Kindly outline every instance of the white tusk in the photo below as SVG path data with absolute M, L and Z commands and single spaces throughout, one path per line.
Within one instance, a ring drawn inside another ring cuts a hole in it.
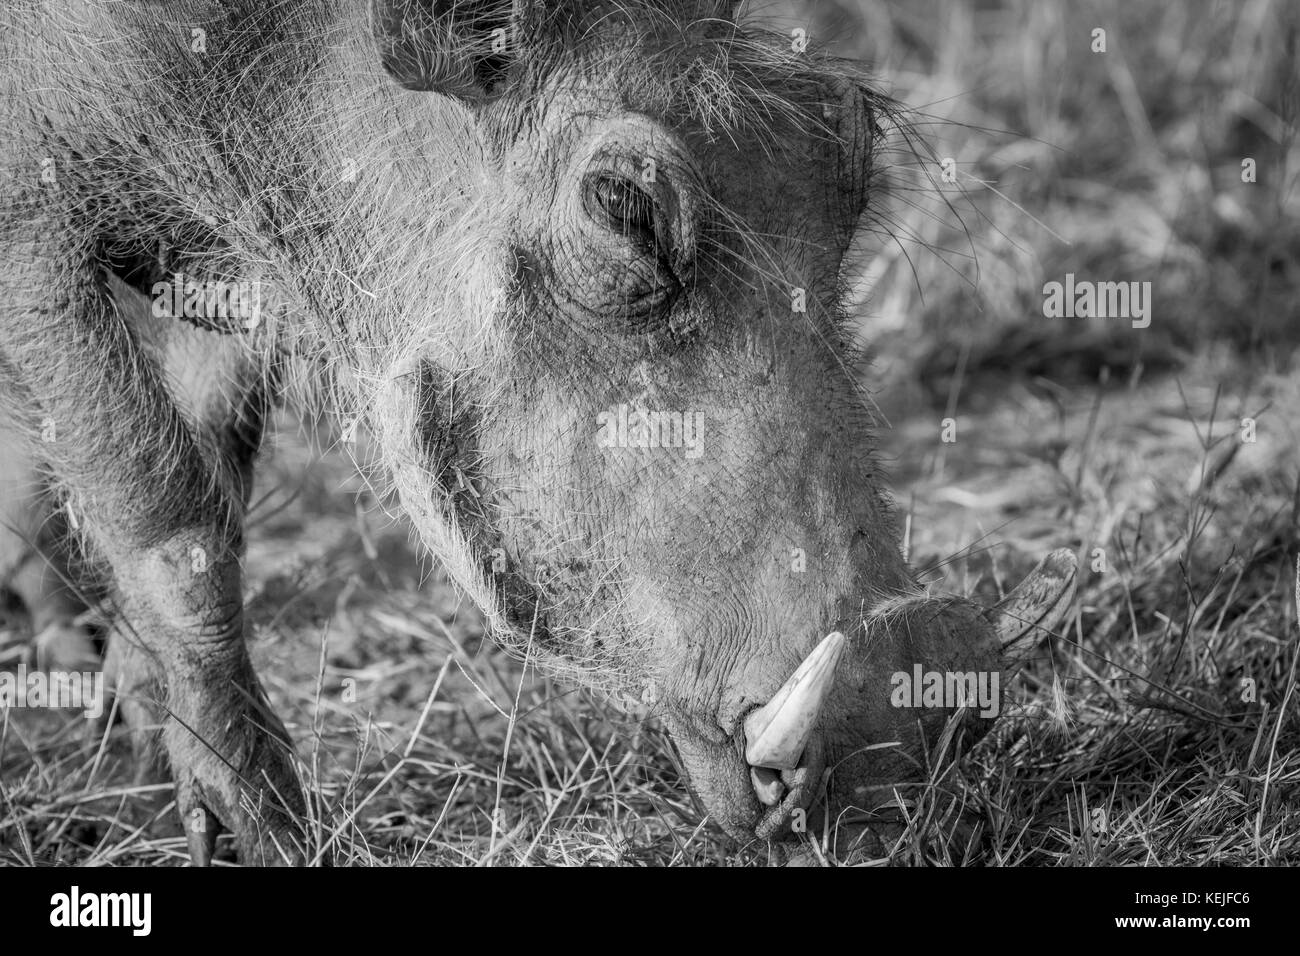
M 760 802 L 766 806 L 774 806 L 778 804 L 786 789 L 777 771 L 766 767 L 750 767 L 751 784 Z
M 833 679 L 835 669 L 846 643 L 843 633 L 836 631 L 826 636 L 767 704 L 750 714 L 744 724 L 747 746 L 744 754 L 750 766 L 794 770 L 808 743 Z

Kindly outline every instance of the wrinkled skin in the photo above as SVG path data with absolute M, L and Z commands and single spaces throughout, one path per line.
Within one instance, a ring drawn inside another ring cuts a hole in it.
M 893 784 L 927 779 L 926 755 L 952 711 L 892 708 L 889 674 L 913 668 L 999 671 L 1007 666 L 996 620 L 966 602 L 917 594 L 869 445 L 871 423 L 839 316 L 841 262 L 873 192 L 872 158 L 886 104 L 841 66 L 738 29 L 723 4 L 498 4 L 300 2 L 14 3 L 0 17 L 4 193 L 0 392 L 12 431 L 80 521 L 83 541 L 114 576 L 127 629 L 114 637 L 110 664 L 140 723 L 159 722 L 182 813 L 232 830 L 245 860 L 301 859 L 301 793 L 243 646 L 239 562 L 253 457 L 268 404 L 308 390 L 347 427 L 364 421 L 418 534 L 483 610 L 498 636 L 564 676 L 644 702 L 667 723 L 705 808 L 737 840 L 784 838 L 806 808 L 843 818 L 889 801 Z M 786 771 L 778 805 L 761 805 L 751 784 L 742 725 L 831 629 L 848 634 L 848 647 L 799 767 Z M 231 343 L 178 373 L 167 324 L 149 320 L 141 294 L 170 272 L 261 284 L 266 305 L 256 326 L 201 320 Z M 700 426 L 691 447 L 607 447 L 600 415 L 621 406 L 686 415 Z M 189 828 L 194 857 L 205 860 L 217 826 Z M 42 160 L 53 160 L 58 185 L 42 181 Z M 58 423 L 55 442 L 36 439 L 48 420 Z

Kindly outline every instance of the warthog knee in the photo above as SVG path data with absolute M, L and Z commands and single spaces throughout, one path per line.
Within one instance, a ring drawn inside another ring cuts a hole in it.
M 208 530 L 189 529 L 133 554 L 115 556 L 112 561 L 119 584 L 128 598 L 128 612 L 147 616 L 143 623 L 150 633 L 140 635 L 149 645 L 160 638 L 165 643 L 180 641 L 190 648 L 231 646 L 242 653 L 242 596 L 238 546 L 227 538 Z

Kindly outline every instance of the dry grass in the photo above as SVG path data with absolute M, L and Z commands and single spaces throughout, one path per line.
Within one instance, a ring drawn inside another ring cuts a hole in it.
M 902 796 L 912 825 L 883 859 L 823 835 L 805 854 L 810 861 L 1015 865 L 1300 863 L 1300 725 L 1296 698 L 1296 562 L 1300 509 L 1300 378 L 1293 373 L 1300 285 L 1295 6 L 1273 0 L 1242 4 L 838 2 L 759 5 L 874 61 L 899 97 L 919 111 L 919 132 L 960 166 L 957 187 L 899 152 L 899 192 L 885 224 L 901 242 L 877 241 L 861 287 L 863 330 L 880 352 L 875 373 L 911 558 L 945 589 L 992 598 L 1051 546 L 1076 546 L 1086 567 L 1076 611 L 1012 689 L 1017 706 L 944 783 Z M 673 748 L 658 726 L 630 721 L 578 692 L 538 679 L 483 640 L 479 620 L 416 555 L 339 455 L 318 456 L 293 423 L 282 428 L 252 529 L 247 582 L 254 659 L 297 744 L 307 788 L 320 795 L 315 831 L 341 864 L 763 864 L 766 848 L 729 846 L 689 797 Z M 180 864 L 185 841 L 139 818 L 148 799 L 165 818 L 170 790 L 132 788 L 120 733 L 88 739 L 84 722 L 62 714 L 0 711 L 0 863 Z M 1070 271 L 1101 280 L 1152 280 L 1157 308 L 1152 325 L 1042 318 L 1041 283 Z M 1089 30 L 1107 26 L 1109 53 L 1089 53 Z M 1242 157 L 1257 158 L 1259 183 L 1240 183 Z M 26 651 L 0 636 L 0 667 Z M 957 419 L 958 441 L 939 441 L 941 418 Z M 1257 441 L 1240 442 L 1241 418 L 1257 419 Z

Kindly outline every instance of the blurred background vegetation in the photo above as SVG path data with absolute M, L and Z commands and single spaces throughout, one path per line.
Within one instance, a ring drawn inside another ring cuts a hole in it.
M 918 136 L 935 161 L 921 164 L 897 135 L 887 156 L 894 194 L 880 209 L 881 228 L 859 287 L 865 333 L 881 354 L 882 385 L 921 390 L 930 400 L 945 400 L 960 367 L 966 376 L 1045 375 L 1056 381 L 1095 381 L 1102 368 L 1121 378 L 1139 366 L 1148 371 L 1186 368 L 1191 356 L 1224 344 L 1264 369 L 1287 368 L 1300 332 L 1300 68 L 1296 61 L 1300 5 L 1290 0 L 1173 3 L 1042 0 L 759 0 L 749 9 L 781 30 L 805 26 L 813 43 L 870 65 L 884 89 L 908 107 Z M 1152 281 L 1155 313 L 1151 329 L 1133 330 L 1114 320 L 1047 320 L 1042 317 L 1042 284 L 1068 272 L 1095 280 Z M 948 156 L 957 161 L 958 183 L 944 184 L 936 162 Z M 1242 183 L 1242 160 L 1255 159 L 1257 182 Z M 1106 53 L 1092 52 L 1095 28 L 1105 29 Z

